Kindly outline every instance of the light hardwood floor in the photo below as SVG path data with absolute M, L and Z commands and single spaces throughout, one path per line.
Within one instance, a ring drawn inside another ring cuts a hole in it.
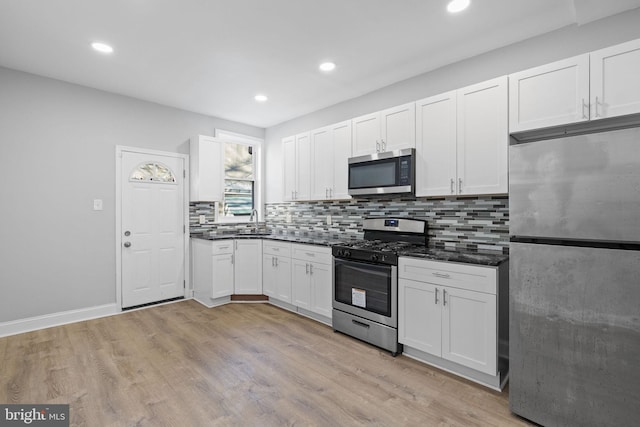
M 70 403 L 71 426 L 352 426 L 365 425 L 388 426 L 497 426 L 530 425 L 509 412 L 507 392 L 498 393 L 402 356 L 394 358 L 388 353 L 333 331 L 330 327 L 267 304 L 234 304 L 208 309 L 193 301 L 185 301 L 63 326 L 0 339 L 0 403 Z

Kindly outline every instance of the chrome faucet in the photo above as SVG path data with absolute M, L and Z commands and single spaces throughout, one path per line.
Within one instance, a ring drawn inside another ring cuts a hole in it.
M 255 232 L 259 231 L 258 230 L 258 213 L 256 209 L 253 209 L 250 217 L 250 221 L 255 220 L 255 226 L 254 224 Z

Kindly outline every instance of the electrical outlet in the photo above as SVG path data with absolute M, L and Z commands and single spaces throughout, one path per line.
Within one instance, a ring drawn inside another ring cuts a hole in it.
M 204 215 L 199 215 L 199 224 L 205 224 L 206 222 L 206 216 Z
M 93 202 L 93 210 L 98 211 L 104 210 L 103 209 L 103 200 L 101 199 L 94 199 Z
M 328 225 L 332 225 L 332 219 L 331 215 L 327 215 L 326 218 L 326 224 Z
M 291 214 L 286 214 L 285 218 L 285 222 L 287 223 L 291 223 L 292 222 L 292 218 Z

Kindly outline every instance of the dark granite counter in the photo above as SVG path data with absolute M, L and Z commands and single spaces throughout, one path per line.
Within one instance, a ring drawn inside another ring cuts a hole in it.
M 426 259 L 436 261 L 454 262 L 487 266 L 497 266 L 509 259 L 509 256 L 495 251 L 482 250 L 476 251 L 468 251 L 457 249 L 446 250 L 444 249 L 425 248 L 423 249 L 411 249 L 398 255 L 403 256 Z
M 191 235 L 192 238 L 208 240 L 241 239 L 257 239 L 281 241 L 295 243 L 309 244 L 329 247 L 346 242 L 352 242 L 359 238 L 327 233 L 313 233 L 309 232 L 297 233 L 270 232 L 250 233 L 225 233 L 205 235 Z M 471 251 L 462 249 L 446 249 L 425 248 L 423 249 L 412 249 L 399 253 L 399 256 L 403 256 L 426 259 L 437 261 L 454 262 L 487 266 L 497 266 L 506 261 L 510 257 L 499 252 L 486 250 Z
M 324 233 L 248 233 L 234 233 L 229 234 L 194 235 L 190 237 L 199 239 L 210 240 L 239 239 L 263 239 L 316 245 L 323 246 L 333 246 L 348 241 L 358 240 L 356 239 L 334 234 Z

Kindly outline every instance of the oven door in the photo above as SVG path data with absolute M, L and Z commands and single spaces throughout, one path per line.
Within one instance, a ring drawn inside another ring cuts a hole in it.
M 397 266 L 377 264 L 334 258 L 333 291 L 333 308 L 373 321 L 392 327 L 397 327 Z

